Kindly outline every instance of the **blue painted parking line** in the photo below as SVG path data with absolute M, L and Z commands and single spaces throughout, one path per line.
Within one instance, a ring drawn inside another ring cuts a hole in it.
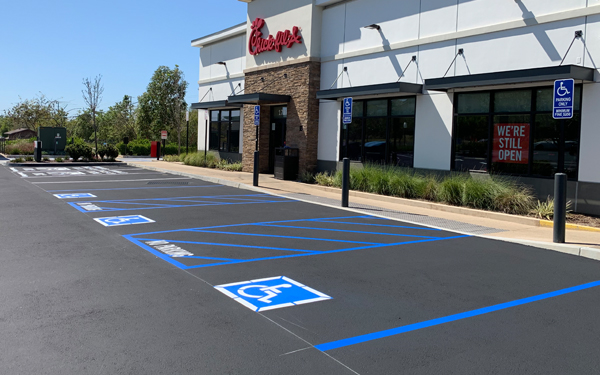
M 466 235 L 450 237 L 432 237 L 398 233 L 384 233 L 359 231 L 331 230 L 326 228 L 288 225 L 277 225 L 289 223 L 331 224 L 331 220 L 362 220 L 368 225 L 371 217 L 358 216 L 339 218 L 323 218 L 236 224 L 143 233 L 123 236 L 128 240 L 177 266 L 183 269 L 190 269 L 280 259 L 329 254 L 352 251 L 382 248 L 470 237 Z M 348 240 L 347 233 L 370 234 L 376 239 L 372 242 Z M 271 226 L 287 228 L 286 235 L 274 234 L 265 230 Z M 243 237 L 260 237 L 266 240 L 260 245 L 248 244 Z M 281 239 L 289 239 L 299 247 L 281 246 Z M 222 257 L 203 256 L 212 251 L 226 252 Z M 389 243 L 389 235 L 396 236 L 400 241 Z M 267 254 L 271 251 L 285 251 L 291 254 Z M 408 228 L 389 224 L 394 229 L 401 231 Z M 262 251 L 252 258 L 252 250 Z M 213 235 L 210 241 L 205 240 L 208 234 Z M 315 235 L 306 235 L 306 231 L 312 231 Z M 204 260 L 199 264 L 193 260 L 197 259 Z M 299 229 L 303 234 L 293 235 Z M 246 231 L 234 231 L 245 227 Z M 248 233 L 246 229 L 251 229 L 253 233 Z M 214 260 L 215 262 L 205 262 L 205 260 Z M 361 223 L 352 221 L 356 226 Z M 182 258 L 174 261 L 173 257 Z M 319 250 L 315 250 L 317 243 Z
M 435 237 L 427 236 L 410 235 L 404 234 L 396 234 L 376 232 L 356 231 L 336 229 L 322 228 L 305 227 L 293 226 L 284 225 L 264 224 L 260 224 L 261 226 L 274 227 L 287 228 L 298 229 L 302 229 L 317 230 L 335 232 L 355 233 L 364 234 L 384 235 L 391 236 L 411 237 L 424 238 L 433 238 Z
M 168 208 L 178 208 L 225 205 L 258 204 L 279 203 L 290 203 L 295 201 L 283 198 L 278 198 L 265 194 L 254 194 L 250 195 L 221 195 L 163 198 L 132 199 L 120 200 L 98 200 L 82 202 L 69 202 L 70 205 L 81 212 L 98 211 L 119 211 L 142 210 Z M 190 203 L 185 204 L 181 202 Z
M 600 281 L 597 281 L 556 291 L 517 300 L 496 305 L 474 310 L 409 325 L 344 339 L 327 343 L 316 345 L 315 348 L 322 351 L 326 351 L 354 345 L 417 330 L 456 321 L 486 314 L 547 299 L 575 292 L 600 286 Z
M 374 226 L 381 227 L 398 228 L 413 229 L 424 230 L 437 231 L 441 231 L 441 229 L 435 228 L 419 227 L 401 226 L 393 225 L 375 224 L 363 223 L 349 222 L 333 220 L 323 220 L 322 222 L 334 223 L 341 224 L 358 225 L 367 226 Z

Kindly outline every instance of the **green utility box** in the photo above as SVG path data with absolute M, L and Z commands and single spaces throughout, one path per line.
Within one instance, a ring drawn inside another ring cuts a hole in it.
M 48 152 L 50 154 L 64 154 L 67 143 L 67 132 L 66 128 L 62 127 L 39 127 L 38 130 L 38 139 L 42 141 L 42 151 Z

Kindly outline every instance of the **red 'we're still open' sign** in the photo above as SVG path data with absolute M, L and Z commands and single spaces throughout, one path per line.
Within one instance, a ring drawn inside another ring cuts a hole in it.
M 529 148 L 530 124 L 494 124 L 493 158 L 493 162 L 527 164 L 529 156 Z

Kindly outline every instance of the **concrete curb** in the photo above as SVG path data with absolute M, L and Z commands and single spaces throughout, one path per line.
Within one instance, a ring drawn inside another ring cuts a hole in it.
M 265 192 L 263 189 L 241 183 L 237 183 L 232 181 L 222 179 L 206 176 L 188 173 L 175 171 L 168 169 L 160 168 L 137 164 L 136 162 L 126 162 L 122 162 L 127 165 L 136 167 L 155 171 L 168 173 L 201 180 L 221 185 L 227 186 L 254 191 Z
M 583 257 L 595 260 L 600 260 L 600 249 L 577 245 L 561 244 L 526 240 L 506 238 L 501 237 L 487 236 L 479 236 L 479 237 L 521 244 L 527 246 L 545 249 L 559 252 Z
M 566 225 L 566 229 L 578 230 L 594 232 L 600 232 L 600 228 L 591 227 L 582 225 L 572 224 L 567 223 Z M 546 227 L 553 228 L 553 223 L 552 221 L 544 220 L 540 220 L 540 226 L 542 227 Z

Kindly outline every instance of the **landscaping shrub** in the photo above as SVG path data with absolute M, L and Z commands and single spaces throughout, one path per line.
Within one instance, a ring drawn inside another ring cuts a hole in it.
M 43 157 L 42 160 L 46 162 L 50 160 L 48 157 Z
M 350 188 L 354 190 L 413 199 L 420 199 L 443 202 L 448 204 L 487 210 L 491 210 L 514 214 L 528 214 L 533 206 L 533 196 L 531 190 L 508 179 L 496 176 L 476 180 L 466 173 L 455 173 L 443 178 L 438 178 L 432 175 L 422 175 L 411 169 L 372 165 L 366 165 L 362 168 L 351 169 Z M 327 173 L 320 173 L 314 176 L 314 181 L 319 185 L 341 187 L 342 174 L 340 170 L 333 174 Z
M 35 159 L 31 156 L 27 156 L 26 158 L 25 156 L 25 161 L 28 162 L 33 162 L 34 160 Z
M 143 156 L 149 156 L 151 151 L 151 144 L 150 140 L 146 139 L 137 139 L 132 141 L 127 145 L 128 149 L 128 154 L 132 155 Z
M 129 154 L 128 151 L 128 146 L 122 142 L 121 142 L 116 145 L 116 146 L 118 150 L 119 154 L 124 156 Z
M 187 154 L 183 154 L 179 157 L 179 161 L 183 162 L 186 165 L 201 167 L 214 168 L 223 170 L 228 171 L 242 171 L 243 166 L 241 162 L 231 162 L 224 159 L 220 160 L 218 156 L 211 152 L 207 153 L 205 161 L 205 156 L 203 151 L 199 152 Z M 169 161 L 173 161 L 178 160 L 174 155 L 167 160 L 165 156 L 165 160 Z
M 19 157 L 19 158 L 12 159 L 11 162 L 16 163 L 21 163 L 25 161 L 23 158 Z
M 9 155 L 33 155 L 34 151 L 34 146 L 33 141 L 25 140 L 16 140 L 14 141 L 10 141 L 6 144 L 5 149 L 5 153 Z
M 94 154 L 92 148 L 88 145 L 84 143 L 77 142 L 67 146 L 65 149 L 74 162 L 81 158 L 86 159 L 84 160 L 89 160 L 93 159 Z
M 118 158 L 119 152 L 119 151 L 116 146 L 112 145 L 103 145 L 98 148 L 98 155 L 103 159 L 106 157 L 108 161 L 114 161 L 117 156 Z
M 58 162 L 63 162 L 64 161 L 63 158 L 59 157 L 55 158 L 55 161 Z

